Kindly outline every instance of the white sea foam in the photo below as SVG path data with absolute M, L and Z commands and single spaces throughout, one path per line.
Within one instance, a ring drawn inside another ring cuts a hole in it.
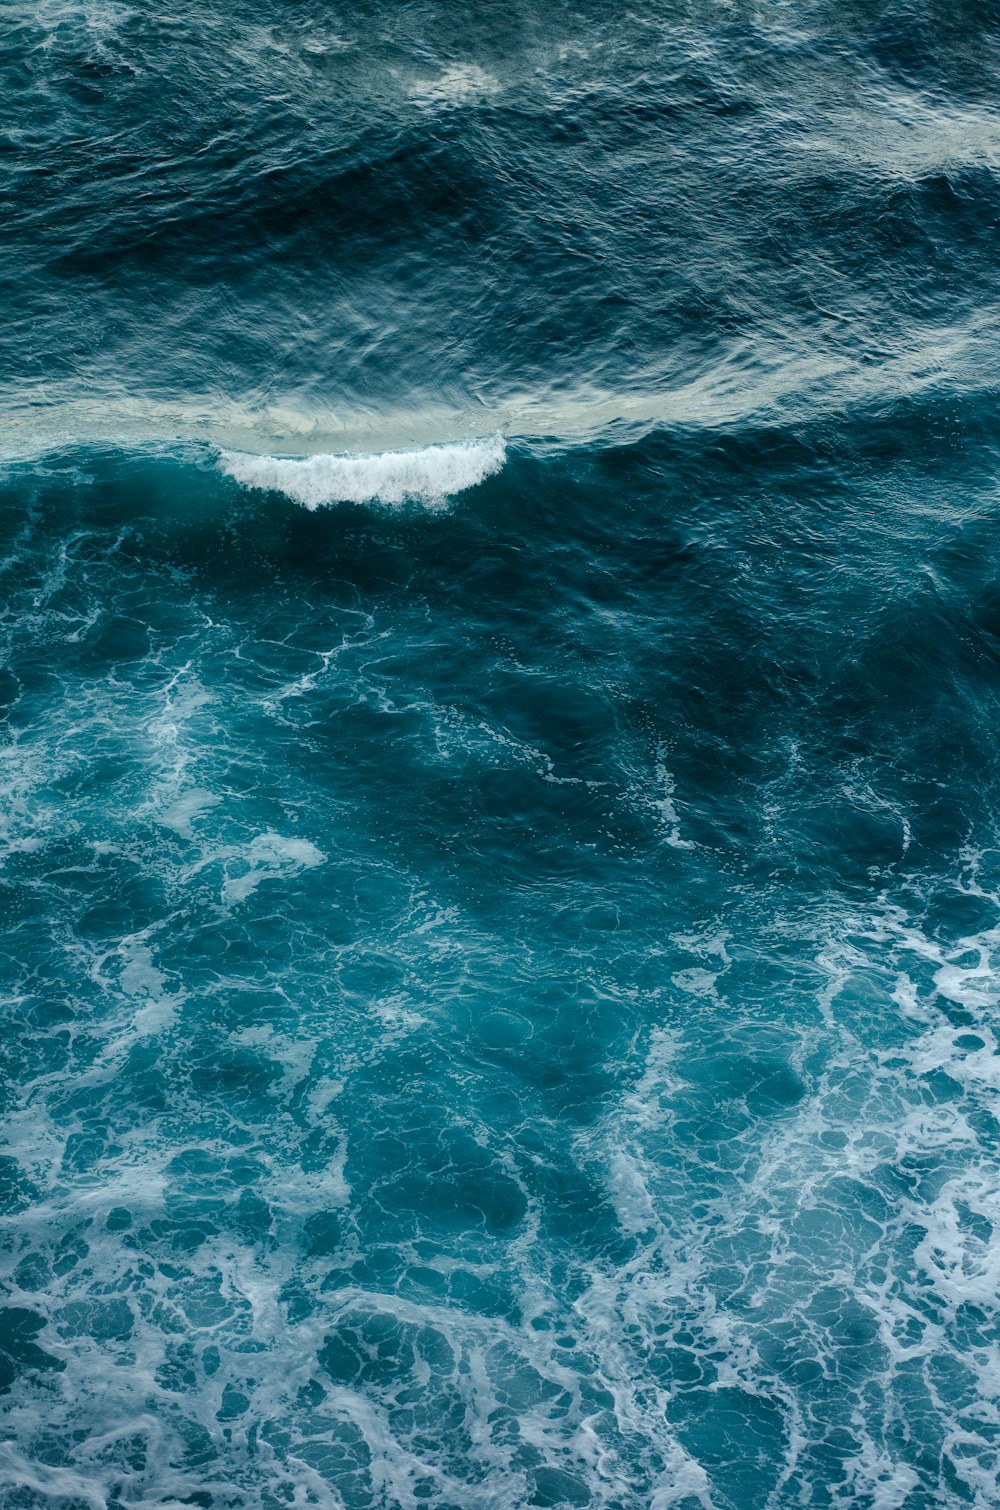
M 229 851 L 233 858 L 248 865 L 245 872 L 234 877 L 228 876 L 222 888 L 221 899 L 226 906 L 234 906 L 247 900 L 263 881 L 283 877 L 289 877 L 323 864 L 326 856 L 313 844 L 305 839 L 283 836 L 270 831 L 258 835 L 245 849 Z
M 926 325 L 921 339 L 874 365 L 843 350 L 810 346 L 800 350 L 764 336 L 731 347 L 718 361 L 684 374 L 652 368 L 617 386 L 590 379 L 572 384 L 556 381 L 492 393 L 487 400 L 469 392 L 432 403 L 401 400 L 393 408 L 339 408 L 321 396 L 288 394 L 267 405 L 204 392 L 158 400 L 140 391 L 99 393 L 82 397 L 72 385 L 34 390 L 0 384 L 0 462 L 23 463 L 50 452 L 97 444 L 194 459 L 202 445 L 222 448 L 222 467 L 250 485 L 291 491 L 284 480 L 267 481 L 268 468 L 309 489 L 309 507 L 337 500 L 358 501 L 359 478 L 349 471 L 357 466 L 369 488 L 360 498 L 394 502 L 370 482 L 382 466 L 407 464 L 409 447 L 422 458 L 424 447 L 444 455 L 461 447 L 460 465 L 473 471 L 472 481 L 451 486 L 452 493 L 481 480 L 472 461 L 488 452 L 497 471 L 504 458 L 500 435 L 483 436 L 481 431 L 501 431 L 540 456 L 580 447 L 619 446 L 667 426 L 708 433 L 761 421 L 789 423 L 850 414 L 859 406 L 894 404 L 933 390 L 945 371 L 955 398 L 983 394 L 983 374 L 992 359 L 993 317 L 990 308 L 970 312 L 964 321 Z M 418 471 L 412 496 L 439 498 L 441 490 L 426 486 Z M 317 473 L 315 501 L 312 485 L 301 483 L 304 464 Z M 325 470 L 334 480 L 328 495 L 319 480 Z M 442 433 L 458 437 L 447 445 L 435 444 Z M 271 455 L 266 450 L 299 452 L 298 456 Z
M 437 78 L 420 80 L 410 88 L 410 97 L 422 105 L 439 106 L 452 106 L 478 102 L 497 93 L 500 88 L 498 80 L 476 64 L 458 64 L 447 66 Z
M 443 508 L 450 497 L 478 484 L 501 469 L 505 459 L 505 443 L 500 433 L 481 439 L 371 455 L 316 455 L 300 459 L 224 451 L 219 461 L 223 471 L 247 487 L 279 491 L 311 510 L 339 502 L 375 502 L 396 506 L 412 500 L 433 508 Z

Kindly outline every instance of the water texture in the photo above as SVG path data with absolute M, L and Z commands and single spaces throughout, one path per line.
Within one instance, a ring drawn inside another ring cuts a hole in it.
M 1000 10 L 986 0 L 502 5 L 175 0 L 168 4 L 0 4 L 0 915 L 0 1502 L 5 1510 L 519 1510 L 528 1506 L 616 1510 L 921 1510 L 1000 1503 L 1000 256 Z

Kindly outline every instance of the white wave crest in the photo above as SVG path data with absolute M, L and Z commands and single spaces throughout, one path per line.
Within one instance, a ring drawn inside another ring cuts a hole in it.
M 397 506 L 412 500 L 433 508 L 443 508 L 451 496 L 478 484 L 503 468 L 506 450 L 502 435 L 498 434 L 474 440 L 371 455 L 316 455 L 304 458 L 286 458 L 229 451 L 221 452 L 221 469 L 246 487 L 279 491 L 310 510 L 340 502 L 362 503 L 373 502 Z

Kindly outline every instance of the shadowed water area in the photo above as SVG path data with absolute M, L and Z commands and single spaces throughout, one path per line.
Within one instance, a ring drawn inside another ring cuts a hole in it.
M 1000 547 L 999 12 L 994 4 L 512 4 L 483 15 L 452 4 L 66 4 L 0 5 L 0 1012 L 0 1504 L 4 1510 L 528 1510 L 934 1510 L 1000 1500 Z

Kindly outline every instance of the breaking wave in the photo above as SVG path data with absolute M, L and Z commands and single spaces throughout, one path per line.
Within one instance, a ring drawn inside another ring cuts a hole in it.
M 303 458 L 286 458 L 225 451 L 219 460 L 223 471 L 241 484 L 261 490 L 281 492 L 309 510 L 341 502 L 360 503 L 375 502 L 396 507 L 412 501 L 433 508 L 443 508 L 452 496 L 475 486 L 501 470 L 507 453 L 503 437 L 498 434 L 483 439 L 370 455 L 319 455 Z

